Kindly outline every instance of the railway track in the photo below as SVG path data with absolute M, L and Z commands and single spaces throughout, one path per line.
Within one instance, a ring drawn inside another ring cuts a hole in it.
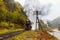
M 25 30 L 22 30 L 18 31 L 5 34 L 1 34 L 0 36 L 0 40 L 3 40 L 16 35 L 20 34 L 24 32 L 25 32 Z

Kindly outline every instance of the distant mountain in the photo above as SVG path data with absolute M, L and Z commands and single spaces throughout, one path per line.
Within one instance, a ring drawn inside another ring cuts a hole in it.
M 60 27 L 60 17 L 57 18 L 52 21 L 49 21 L 47 22 L 50 27 L 56 28 Z

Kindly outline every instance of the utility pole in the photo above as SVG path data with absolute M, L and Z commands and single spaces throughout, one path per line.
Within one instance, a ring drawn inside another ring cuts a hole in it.
M 39 29 L 43 30 L 43 28 L 42 28 L 40 23 L 41 23 L 39 20 L 38 16 L 39 12 L 38 14 L 39 11 L 36 11 L 36 30 L 41 30 Z
M 38 26 L 39 22 L 38 13 L 38 11 L 36 11 L 36 30 L 39 30 L 37 29 L 39 25 Z

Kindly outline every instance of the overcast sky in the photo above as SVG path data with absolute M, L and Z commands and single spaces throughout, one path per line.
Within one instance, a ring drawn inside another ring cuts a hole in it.
M 50 3 L 52 4 L 52 7 L 49 13 L 51 14 L 48 15 L 43 17 L 44 20 L 48 19 L 46 20 L 52 20 L 60 16 L 60 0 L 39 0 L 41 5 L 42 3 L 44 5 Z M 24 6 L 25 0 L 14 0 L 18 2 L 22 5 L 23 6 Z

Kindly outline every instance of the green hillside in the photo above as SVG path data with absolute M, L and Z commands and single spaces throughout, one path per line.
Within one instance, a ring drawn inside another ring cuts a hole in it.
M 16 2 L 13 1 L 15 0 L 0 0 L 0 28 L 5 28 L 9 29 L 13 27 L 14 28 L 21 27 L 19 26 L 23 27 L 23 24 L 24 26 L 26 19 L 27 21 L 27 18 L 24 11 L 23 12 L 23 8 L 20 3 Z

